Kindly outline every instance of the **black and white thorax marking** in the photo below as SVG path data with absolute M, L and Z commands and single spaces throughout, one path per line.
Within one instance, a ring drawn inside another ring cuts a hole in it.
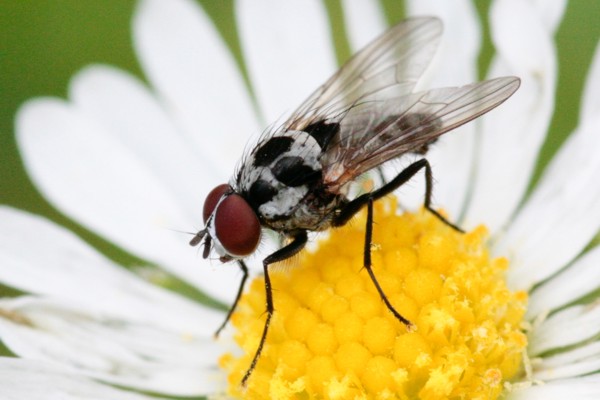
M 339 132 L 339 124 L 333 123 L 318 122 L 308 126 L 302 131 L 286 131 L 280 132 L 259 142 L 244 161 L 237 176 L 234 187 L 248 202 L 257 215 L 262 225 L 279 232 L 291 233 L 300 229 L 316 231 L 328 228 L 336 210 L 347 201 L 343 193 L 330 193 L 323 181 L 323 163 L 328 145 Z

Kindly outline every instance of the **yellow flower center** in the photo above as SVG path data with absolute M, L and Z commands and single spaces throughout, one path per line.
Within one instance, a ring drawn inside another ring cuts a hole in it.
M 226 354 L 220 360 L 221 366 L 228 371 L 229 395 L 246 399 L 444 399 L 452 398 L 495 399 L 502 393 L 503 383 L 519 372 L 523 352 L 527 343 L 520 326 L 525 312 L 526 294 L 522 292 L 512 293 L 505 285 L 504 272 L 509 263 L 503 258 L 491 259 L 485 244 L 488 231 L 482 226 L 466 234 L 457 233 L 428 212 L 396 214 L 396 200 L 391 196 L 375 203 L 372 255 L 373 270 L 385 293 L 396 309 L 417 327 L 410 331 L 386 308 L 363 266 L 363 246 L 366 212 L 362 212 L 345 227 L 331 231 L 328 238 L 321 240 L 315 252 L 302 252 L 297 266 L 288 270 L 271 269 L 275 311 L 262 355 L 245 388 L 240 384 L 258 345 L 266 317 L 264 279 L 256 279 L 242 299 L 232 319 L 236 331 L 235 340 L 244 352 L 241 356 Z

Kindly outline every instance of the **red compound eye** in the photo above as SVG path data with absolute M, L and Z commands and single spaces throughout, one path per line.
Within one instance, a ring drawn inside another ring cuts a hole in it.
M 260 238 L 260 223 L 254 211 L 242 197 L 236 194 L 231 194 L 222 201 L 219 206 L 215 216 L 215 224 L 216 236 L 226 251 L 232 256 L 243 257 L 247 256 L 253 253 L 257 246 Z
M 204 203 L 203 212 L 203 219 L 205 224 L 208 219 L 213 212 L 218 202 L 224 193 L 228 191 L 232 191 L 232 188 L 227 184 L 223 184 L 214 188 L 207 196 Z

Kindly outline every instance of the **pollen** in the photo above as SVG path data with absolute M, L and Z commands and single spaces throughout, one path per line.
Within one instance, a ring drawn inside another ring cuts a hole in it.
M 264 280 L 258 277 L 243 296 L 232 319 L 236 332 L 233 337 L 243 352 L 223 355 L 219 363 L 228 375 L 228 394 L 234 398 L 255 399 L 496 399 L 501 395 L 504 384 L 520 373 L 527 339 L 521 328 L 528 296 L 523 292 L 510 292 L 503 277 L 509 263 L 505 258 L 491 258 L 486 244 L 488 231 L 482 226 L 463 234 L 456 231 L 425 210 L 397 215 L 396 199 L 390 196 L 375 203 L 372 254 L 372 268 L 385 294 L 397 311 L 414 324 L 410 330 L 387 309 L 363 265 L 366 212 L 361 212 L 346 226 L 331 231 L 329 235 L 318 242 L 315 250 L 302 252 L 296 266 L 285 270 L 274 268 L 271 273 L 275 310 L 263 352 L 246 386 L 241 386 L 242 377 L 248 368 L 258 345 L 266 317 Z

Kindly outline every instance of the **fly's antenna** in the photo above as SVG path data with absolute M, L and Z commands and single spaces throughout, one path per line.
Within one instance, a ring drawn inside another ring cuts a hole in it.
M 204 246 L 203 253 L 202 257 L 204 258 L 202 259 L 207 259 L 210 254 L 211 244 L 211 237 L 209 236 L 207 236 L 203 244 Z
M 189 243 L 191 246 L 195 246 L 199 245 L 204 238 L 203 246 L 203 250 L 202 255 L 203 259 L 207 259 L 210 254 L 211 246 L 211 239 L 210 235 L 206 235 L 207 229 L 205 228 L 196 233 Z
M 189 244 L 192 246 L 195 246 L 199 244 L 202 240 L 206 234 L 206 229 L 202 229 L 194 235 L 194 237 L 190 240 Z

